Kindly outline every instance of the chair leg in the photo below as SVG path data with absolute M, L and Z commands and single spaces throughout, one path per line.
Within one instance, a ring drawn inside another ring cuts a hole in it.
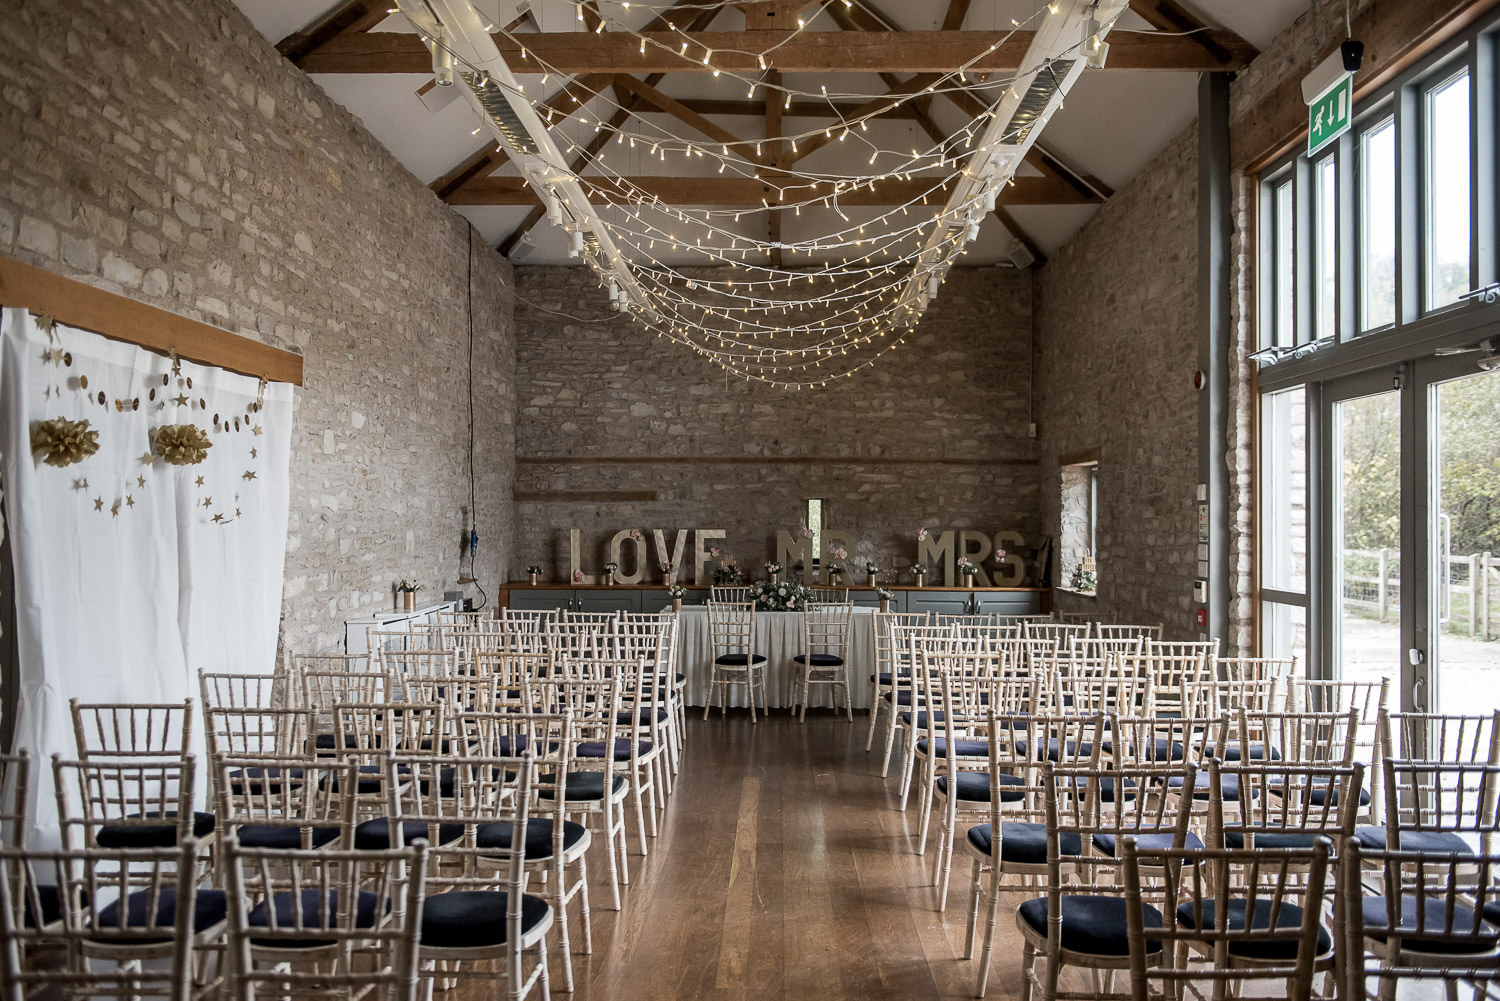
M 921 781 L 918 795 L 919 807 L 921 812 L 916 855 L 925 856 L 926 841 L 929 831 L 931 814 L 937 799 L 935 788 L 936 757 L 932 752 L 932 742 L 929 740 L 929 754 L 923 759 Z M 950 788 L 949 793 L 950 799 L 954 791 Z
M 963 959 L 972 959 L 976 935 L 982 886 L 983 862 L 975 857 L 972 862 L 970 885 L 970 902 L 966 924 L 966 935 Z
M 900 809 L 903 813 L 907 809 L 915 768 L 916 722 L 914 713 L 913 724 L 908 728 L 906 737 L 903 741 L 903 751 L 902 776 L 900 786 Z
M 554 884 L 552 897 L 556 913 L 555 918 L 560 945 L 560 961 L 563 973 L 563 990 L 567 993 L 574 992 L 574 978 L 572 966 L 572 956 L 567 914 L 566 899 L 567 887 L 563 868 L 559 862 L 553 875 Z
M 881 701 L 881 694 L 879 684 L 872 686 L 873 692 L 870 704 L 870 720 L 865 749 L 867 753 L 871 750 L 877 727 L 877 723 Z
M 580 920 L 583 940 L 581 952 L 588 954 L 593 954 L 591 918 L 591 908 L 587 859 L 586 850 L 577 858 L 578 868 L 579 890 L 578 894 L 581 899 L 581 909 Z
M 881 775 L 882 779 L 888 778 L 891 754 L 893 748 L 898 717 L 894 701 L 888 711 L 888 717 L 886 734 L 882 759 L 882 768 Z
M 847 665 L 844 669 L 842 685 L 846 706 L 846 716 L 852 725 L 854 721 L 852 706 L 852 689 L 849 680 Z

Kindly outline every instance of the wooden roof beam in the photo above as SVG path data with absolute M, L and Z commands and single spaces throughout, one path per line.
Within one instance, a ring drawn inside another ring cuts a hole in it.
M 521 59 L 521 41 L 496 35 L 496 45 L 515 73 L 534 73 L 541 63 L 560 73 L 643 74 L 653 72 L 710 72 L 713 67 L 757 75 L 760 71 L 754 53 L 774 49 L 773 66 L 783 72 L 835 73 L 848 72 L 944 73 L 968 63 L 975 72 L 1016 73 L 1032 40 L 1032 32 L 1014 32 L 992 52 L 995 34 L 989 31 L 927 31 L 801 32 L 788 41 L 784 32 L 647 32 L 649 43 L 642 54 L 635 36 L 620 33 L 552 32 L 525 35 L 525 48 L 535 59 Z M 1242 69 L 1257 53 L 1234 34 L 1215 29 L 1206 34 L 1232 54 L 1227 60 L 1210 57 L 1197 36 L 1174 37 L 1124 33 L 1112 37 L 1108 70 L 1230 71 Z M 303 58 L 299 64 L 308 73 L 431 73 L 431 56 L 417 35 L 384 33 L 340 34 Z M 712 67 L 703 65 L 702 54 L 713 49 Z M 683 40 L 688 42 L 687 54 L 679 54 Z
M 652 175 L 623 178 L 584 175 L 578 178 L 594 200 L 619 204 L 637 196 L 654 197 L 671 206 L 757 207 L 763 198 L 773 204 L 812 202 L 832 193 L 832 185 L 782 181 L 760 177 L 696 177 Z M 898 206 L 918 200 L 928 193 L 933 208 L 941 207 L 946 188 L 934 185 L 941 179 L 915 177 L 910 180 L 888 178 L 877 183 L 873 192 L 866 186 L 839 193 L 840 206 Z M 448 199 L 454 205 L 535 205 L 539 197 L 523 178 L 490 176 L 469 182 Z M 1088 204 L 1069 184 L 1047 178 L 1019 177 L 999 191 L 999 200 L 1010 205 Z
M 703 135 L 722 145 L 731 149 L 740 157 L 753 163 L 764 162 L 763 158 L 758 159 L 753 152 L 754 144 L 721 127 L 646 83 L 626 74 L 615 76 L 616 85 L 631 93 L 652 106 L 677 118 Z

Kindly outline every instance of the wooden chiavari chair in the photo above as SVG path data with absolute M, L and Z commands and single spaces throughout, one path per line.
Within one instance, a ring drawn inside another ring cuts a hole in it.
M 837 690 L 842 690 L 849 722 L 853 723 L 852 696 L 847 662 L 853 606 L 849 602 L 812 604 L 802 609 L 802 651 L 793 657 L 793 661 L 800 669 L 800 678 L 794 678 L 792 707 L 795 712 L 800 706 L 799 721 L 804 722 L 812 685 L 831 687 L 834 691 L 833 709 L 837 711 Z
M 767 658 L 754 650 L 754 603 L 723 603 L 710 601 L 707 607 L 712 656 L 710 664 L 710 686 L 705 700 L 704 719 L 708 718 L 715 691 L 719 692 L 721 715 L 727 714 L 729 688 L 738 685 L 746 686 L 752 724 L 756 721 L 755 692 L 760 690 L 762 715 L 767 711 L 765 684 Z
M 911 672 L 907 652 L 898 636 L 907 627 L 929 625 L 929 613 L 876 612 L 875 617 L 875 670 L 870 677 L 870 725 L 867 735 L 866 752 L 871 749 L 877 728 L 877 722 L 882 709 L 887 712 L 887 729 L 882 762 L 881 778 L 888 776 L 890 754 L 894 743 L 898 707 L 895 701 L 896 680 L 904 673 Z

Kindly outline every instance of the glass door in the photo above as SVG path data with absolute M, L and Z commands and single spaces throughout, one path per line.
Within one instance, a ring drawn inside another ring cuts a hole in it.
M 1500 371 L 1477 371 L 1470 354 L 1435 360 L 1418 367 L 1419 387 L 1425 390 L 1428 454 L 1427 533 L 1431 541 L 1428 574 L 1431 609 L 1425 685 L 1431 710 L 1447 714 L 1484 714 L 1500 708 Z
M 1393 693 L 1400 686 L 1403 643 L 1402 533 L 1401 486 L 1402 456 L 1401 392 L 1386 378 L 1378 380 L 1362 377 L 1329 386 L 1329 461 L 1326 466 L 1329 506 L 1329 596 L 1328 663 L 1333 677 L 1349 681 L 1368 681 L 1390 676 Z M 1370 391 L 1383 383 L 1383 390 Z

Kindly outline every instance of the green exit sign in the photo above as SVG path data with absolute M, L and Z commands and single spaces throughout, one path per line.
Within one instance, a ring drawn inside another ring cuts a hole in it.
M 1345 74 L 1341 80 L 1309 105 L 1308 156 L 1314 155 L 1349 129 L 1351 121 L 1352 103 L 1352 74 Z

